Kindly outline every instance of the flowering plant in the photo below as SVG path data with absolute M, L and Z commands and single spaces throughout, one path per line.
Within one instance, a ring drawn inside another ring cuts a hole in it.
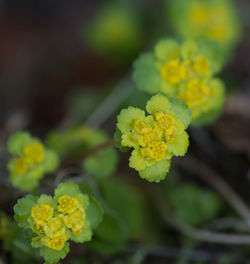
M 157 94 L 150 99 L 146 106 L 146 110 L 150 114 L 146 116 L 144 111 L 138 108 L 132 107 L 125 109 L 123 109 L 118 117 L 116 137 L 117 145 L 121 147 L 122 151 L 126 147 L 133 149 L 129 162 L 129 166 L 139 172 L 140 177 L 144 178 L 152 182 L 158 182 L 163 179 L 164 179 L 170 167 L 170 161 L 173 155 L 182 156 L 186 154 L 189 143 L 188 135 L 185 131 L 191 121 L 191 112 L 183 101 L 176 99 L 168 99 L 165 95 Z
M 192 111 L 193 119 L 193 124 L 199 124 L 208 122 L 214 119 L 219 113 L 224 101 L 224 86 L 221 80 L 213 78 L 214 74 L 218 73 L 222 66 L 222 62 L 216 52 L 217 47 L 210 43 L 204 42 L 200 44 L 192 41 L 186 41 L 181 45 L 173 39 L 165 39 L 158 42 L 155 47 L 153 52 L 144 53 L 135 61 L 133 77 L 138 89 L 151 93 L 161 92 L 171 97 L 179 98 L 186 102 Z
M 15 215 L 15 219 L 20 227 L 32 230 L 33 234 L 32 242 L 32 246 L 40 249 L 40 255 L 49 263 L 56 263 L 61 259 L 65 257 L 69 251 L 69 240 L 79 243 L 82 243 L 91 240 L 92 234 L 92 228 L 97 219 L 92 219 L 89 209 L 91 208 L 91 201 L 87 195 L 82 193 L 77 185 L 69 181 L 70 182 L 62 183 L 54 190 L 54 197 L 44 194 L 39 197 L 31 195 L 27 195 L 26 197 L 19 199 L 14 208 Z
M 45 173 L 53 172 L 57 166 L 59 161 L 56 152 L 46 148 L 39 139 L 32 137 L 29 133 L 25 132 L 17 132 L 11 136 L 8 142 L 8 150 L 12 157 L 8 164 L 8 169 L 10 173 L 10 181 L 15 187 L 20 189 L 24 191 L 30 191 L 37 187 L 40 179 L 44 176 Z

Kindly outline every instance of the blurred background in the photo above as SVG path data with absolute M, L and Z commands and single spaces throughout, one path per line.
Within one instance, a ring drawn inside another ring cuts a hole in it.
M 149 50 L 160 38 L 174 36 L 174 30 L 168 18 L 167 5 L 170 1 L 158 0 L 110 1 L 92 0 L 76 0 L 72 1 L 62 0 L 0 0 L 0 141 L 3 148 L 9 135 L 16 130 L 27 130 L 37 137 L 44 138 L 50 130 L 82 124 L 87 120 L 90 125 L 102 127 L 111 137 L 115 130 L 116 116 L 122 107 L 133 105 L 143 107 L 149 96 L 136 90 L 128 80 L 131 72 L 133 62 L 141 52 Z M 194 128 L 190 130 L 191 140 L 190 152 L 201 159 L 208 166 L 221 174 L 247 204 L 250 205 L 249 189 L 250 185 L 250 14 L 250 2 L 246 0 L 234 0 L 242 28 L 241 38 L 230 59 L 220 76 L 226 84 L 228 94 L 222 116 L 212 125 L 202 128 Z M 163 225 L 161 217 L 150 219 L 151 224 L 141 231 L 146 233 L 133 243 L 114 251 L 115 255 L 106 255 L 106 251 L 95 245 L 93 247 L 98 251 L 97 255 L 87 251 L 85 255 L 87 262 L 83 262 L 81 251 L 77 245 L 69 257 L 63 263 L 178 263 L 232 263 L 239 264 L 250 263 L 250 245 L 236 246 L 206 244 L 185 238 L 173 229 Z M 234 219 L 236 215 L 228 205 L 217 196 L 207 199 L 207 205 L 212 211 L 208 218 L 203 215 L 198 219 L 188 219 L 196 213 L 195 202 L 200 199 L 202 190 L 197 186 L 207 188 L 210 196 L 211 187 L 193 176 L 194 172 L 187 172 L 181 168 L 171 172 L 168 183 L 164 183 L 162 187 L 167 194 L 171 185 L 176 185 L 175 178 L 188 184 L 177 190 L 173 197 L 183 197 L 173 202 L 175 210 L 181 204 L 181 212 L 187 207 L 187 222 L 199 226 L 207 226 L 217 229 L 244 232 L 244 226 Z M 127 167 L 128 154 L 120 154 L 119 176 L 135 177 L 136 173 Z M 16 201 L 1 200 L 1 208 L 11 215 L 11 207 Z M 139 187 L 139 191 L 135 192 L 136 199 L 144 196 L 140 178 L 131 184 Z M 0 263 L 11 263 L 10 253 L 2 252 Z M 154 215 L 155 208 L 151 208 L 150 215 Z M 191 196 L 190 201 L 185 204 L 186 198 Z M 98 116 L 98 109 L 105 114 Z M 101 103 L 108 98 L 106 105 Z M 146 217 L 144 213 L 137 217 Z M 146 245 L 155 245 L 149 249 Z M 158 226 L 151 230 L 152 225 Z M 135 239 L 125 238 L 131 241 Z M 144 206 L 149 207 L 146 202 Z

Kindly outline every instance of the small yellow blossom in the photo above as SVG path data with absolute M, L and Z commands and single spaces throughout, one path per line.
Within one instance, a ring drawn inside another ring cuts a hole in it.
M 136 133 L 144 135 L 142 134 L 146 134 L 149 133 L 152 129 L 151 127 L 146 124 L 146 123 L 141 120 L 138 120 L 134 122 L 133 127 L 136 132 Z
M 80 210 L 78 210 L 70 214 L 65 216 L 63 219 L 65 224 L 68 228 L 72 230 L 72 234 L 75 236 L 80 235 L 82 231 L 83 227 L 85 227 L 86 214 L 84 209 L 83 208 Z
M 45 246 L 54 250 L 58 250 L 59 251 L 63 248 L 65 243 L 67 240 L 67 238 L 65 234 L 58 234 L 51 237 L 42 237 L 41 240 L 41 244 Z
M 202 83 L 197 79 L 193 79 L 195 80 L 190 80 L 187 86 L 187 91 L 178 95 L 178 97 L 187 103 L 187 104 L 191 109 L 205 102 L 208 98 L 208 97 L 212 95 L 211 92 L 211 91 L 208 86 Z
M 62 213 L 68 213 L 68 214 L 74 211 L 78 208 L 78 200 L 75 198 L 70 196 L 64 195 L 60 197 L 59 196 L 58 202 L 59 206 L 58 204 L 57 210 Z
M 197 57 L 194 62 L 194 71 L 195 69 L 196 73 L 201 74 L 208 75 L 209 73 L 210 66 L 209 62 L 207 58 L 201 55 Z
M 57 216 L 52 218 L 45 224 L 43 229 L 44 229 L 46 235 L 50 237 L 51 236 L 59 232 L 60 231 L 64 230 L 63 225 L 62 217 L 59 215 Z
M 175 140 L 175 136 L 174 127 L 172 127 L 167 130 L 165 130 L 164 137 L 165 135 L 165 140 L 170 143 L 171 143 Z
M 169 82 L 173 84 L 177 84 L 182 80 L 184 79 L 186 75 L 186 71 L 185 69 L 178 60 L 170 60 L 161 70 L 161 74 L 162 78 Z
M 31 215 L 33 219 L 36 224 L 41 225 L 45 222 L 49 221 L 53 216 L 54 210 L 53 206 L 50 204 L 40 204 L 42 205 L 37 205 L 33 206 L 31 211 Z
M 158 125 L 156 126 L 163 130 L 167 130 L 171 128 L 175 125 L 175 120 L 173 116 L 169 114 L 165 114 L 161 112 L 157 112 L 159 113 L 156 113 L 155 117 L 157 121 L 156 125 Z
M 17 174 L 21 175 L 27 173 L 27 170 L 28 172 L 30 165 L 31 167 L 31 163 L 29 159 L 25 157 L 23 157 L 16 159 L 16 160 L 14 164 L 15 169 L 17 173 Z
M 156 161 L 160 161 L 165 157 L 167 149 L 167 145 L 162 142 L 158 142 L 157 144 L 146 147 L 141 149 L 141 154 L 143 157 L 152 159 Z
M 27 158 L 31 160 L 32 162 L 37 163 L 41 163 L 44 159 L 45 155 L 44 150 L 44 148 L 41 143 L 34 143 L 32 144 L 26 145 L 24 148 L 24 153 L 26 157 Z

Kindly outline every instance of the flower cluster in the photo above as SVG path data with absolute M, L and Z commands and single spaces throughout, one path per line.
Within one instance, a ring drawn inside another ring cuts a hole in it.
M 189 143 L 188 135 L 185 131 L 191 120 L 191 112 L 183 101 L 176 99 L 168 99 L 165 95 L 157 94 L 150 99 L 146 106 L 146 110 L 150 114 L 146 116 L 144 111 L 138 108 L 130 107 L 123 109 L 118 117 L 116 140 L 118 145 L 122 147 L 134 148 L 131 155 L 129 162 L 130 167 L 136 169 L 141 177 L 151 181 L 159 182 L 160 180 L 164 179 L 170 167 L 170 160 L 173 155 L 182 156 L 186 153 Z
M 37 187 L 39 181 L 45 173 L 52 172 L 57 166 L 58 162 L 58 158 L 57 154 L 53 151 L 46 148 L 45 147 L 40 140 L 31 136 L 28 132 L 17 132 L 11 136 L 8 142 L 8 149 L 9 153 L 13 155 L 8 164 L 8 169 L 10 173 L 10 181 L 15 187 L 25 191 L 30 191 Z
M 168 6 L 170 10 L 173 25 L 178 33 L 184 38 L 203 39 L 208 39 L 218 42 L 223 49 L 231 48 L 236 43 L 239 37 L 240 27 L 238 18 L 236 13 L 236 9 L 231 0 L 205 0 L 207 1 L 199 0 L 190 1 L 182 0 L 176 0 L 171 2 Z
M 159 42 L 155 47 L 154 52 L 143 54 L 137 59 L 134 65 L 135 70 L 133 76 L 138 88 L 147 92 L 152 93 L 161 92 L 171 97 L 176 97 L 185 101 L 192 111 L 193 117 L 193 123 L 199 123 L 205 120 L 208 121 L 214 118 L 216 114 L 220 109 L 223 103 L 224 95 L 224 88 L 221 81 L 212 77 L 221 69 L 222 62 L 216 52 L 218 46 L 205 42 L 198 44 L 192 41 L 185 42 L 181 45 L 175 41 L 170 39 L 166 39 Z
M 62 183 L 56 188 L 54 197 L 47 195 L 42 195 L 39 197 L 29 195 L 17 201 L 19 202 L 14 206 L 15 218 L 21 228 L 22 227 L 33 230 L 34 235 L 32 239 L 32 246 L 36 248 L 40 248 L 40 253 L 48 263 L 52 263 L 56 262 L 61 258 L 65 257 L 69 250 L 69 240 L 80 243 L 91 240 L 92 234 L 91 223 L 87 216 L 87 211 L 89 204 L 89 197 L 81 192 L 78 186 L 71 182 Z

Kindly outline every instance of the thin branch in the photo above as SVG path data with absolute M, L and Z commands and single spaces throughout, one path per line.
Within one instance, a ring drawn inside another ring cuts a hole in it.
M 115 140 L 111 139 L 110 140 L 106 142 L 88 150 L 78 154 L 78 155 L 68 158 L 62 161 L 61 166 L 61 168 L 65 168 L 74 166 L 78 164 L 84 159 L 98 152 L 99 151 L 112 146 L 114 145 L 114 141 Z
M 214 243 L 227 244 L 242 245 L 249 244 L 250 242 L 250 235 L 231 234 L 225 233 L 221 233 L 213 232 L 205 230 L 201 230 L 193 227 L 180 220 L 173 216 L 170 210 L 167 205 L 164 201 L 163 196 L 159 194 L 159 190 L 154 192 L 150 191 L 150 195 L 152 198 L 154 204 L 159 211 L 166 222 L 179 231 L 184 235 L 192 238 L 198 240 L 206 242 Z
M 250 210 L 249 208 L 241 198 L 235 192 L 222 177 L 211 169 L 205 164 L 201 161 L 196 159 L 189 156 L 175 161 L 176 163 L 177 164 L 185 169 L 189 170 L 190 172 L 194 173 L 195 176 L 200 178 L 215 188 L 224 198 L 238 213 L 244 220 L 248 227 L 250 227 Z

